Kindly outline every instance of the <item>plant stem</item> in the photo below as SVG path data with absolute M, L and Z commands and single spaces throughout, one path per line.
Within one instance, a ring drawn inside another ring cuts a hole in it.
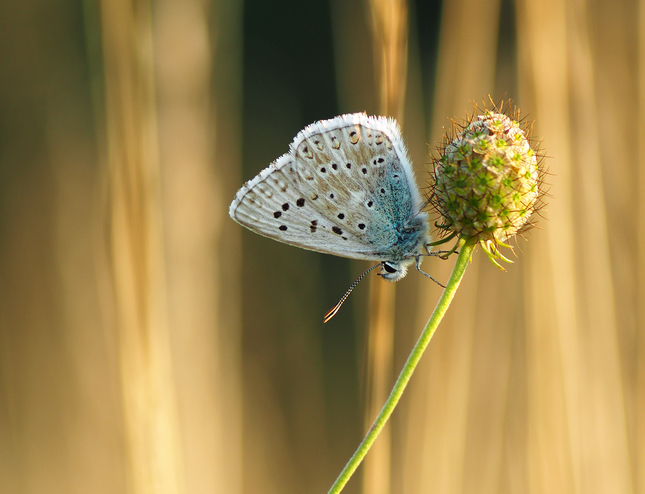
M 420 359 L 448 308 L 461 281 L 476 245 L 476 241 L 463 238 L 460 238 L 457 246 L 459 254 L 449 280 L 436 307 L 411 353 L 398 378 L 389 397 L 368 433 L 327 494 L 339 494 L 362 461 L 385 425 L 403 393 Z

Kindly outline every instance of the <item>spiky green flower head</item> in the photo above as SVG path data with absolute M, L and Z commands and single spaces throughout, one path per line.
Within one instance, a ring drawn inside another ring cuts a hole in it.
M 529 125 L 519 120 L 519 110 L 515 108 L 506 114 L 500 105 L 490 109 L 478 110 L 461 125 L 455 124 L 451 132 L 445 136 L 438 157 L 434 157 L 433 188 L 431 203 L 444 219 L 437 226 L 452 237 L 457 235 L 476 240 L 496 266 L 503 269 L 497 260 L 512 262 L 500 253 L 499 246 L 510 247 L 507 242 L 513 237 L 529 228 L 531 215 L 541 206 L 541 187 L 543 183 L 542 160 L 532 145 Z

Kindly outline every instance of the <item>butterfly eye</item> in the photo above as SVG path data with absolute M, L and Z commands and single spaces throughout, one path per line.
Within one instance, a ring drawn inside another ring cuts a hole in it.
M 397 269 L 393 267 L 389 264 L 386 262 L 383 263 L 383 268 L 386 272 L 391 273 L 396 273 L 397 271 Z

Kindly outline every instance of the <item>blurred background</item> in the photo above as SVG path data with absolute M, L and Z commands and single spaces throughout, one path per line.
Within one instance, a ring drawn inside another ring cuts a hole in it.
M 384 434 L 344 491 L 348 493 L 645 493 L 645 35 L 645 3 L 635 0 L 415 0 L 332 0 L 328 2 L 241 0 L 25 0 L 0 3 L 0 492 L 9 494 L 76 493 L 305 494 L 326 492 L 368 429 L 440 295 L 440 288 L 414 271 L 394 286 L 373 277 L 361 283 L 337 316 L 323 327 L 322 317 L 368 264 L 300 250 L 246 232 L 227 216 L 236 189 L 284 152 L 299 129 L 314 121 L 353 111 L 391 115 L 399 120 L 422 186 L 428 185 L 429 153 L 449 126 L 487 98 L 512 98 L 530 121 L 546 153 L 551 197 L 537 227 L 517 242 L 515 263 L 502 274 L 478 251 L 453 303 Z M 423 269 L 446 281 L 453 261 L 427 259 Z

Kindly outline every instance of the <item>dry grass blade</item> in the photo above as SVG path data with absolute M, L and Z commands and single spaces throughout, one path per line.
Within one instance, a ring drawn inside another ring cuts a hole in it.
M 379 114 L 393 116 L 402 123 L 407 71 L 408 9 L 407 0 L 368 0 L 369 4 L 377 85 L 379 93 Z M 392 383 L 395 299 L 395 286 L 373 276 L 370 280 L 369 314 L 367 357 L 368 390 L 365 422 L 367 427 L 371 426 L 387 397 Z M 391 428 L 387 426 L 365 461 L 363 490 L 372 494 L 386 494 L 390 492 L 391 461 Z
M 637 234 L 637 258 L 638 272 L 636 282 L 637 327 L 639 328 L 639 335 L 637 339 L 637 351 L 635 358 L 638 363 L 638 372 L 636 389 L 639 391 L 635 397 L 634 415 L 636 416 L 636 460 L 635 464 L 636 478 L 636 491 L 645 491 L 645 338 L 642 333 L 645 326 L 645 162 L 645 2 L 641 0 L 638 4 L 638 13 L 637 86 L 636 90 L 638 102 L 638 126 L 637 130 L 639 138 L 638 145 L 639 152 L 638 159 L 638 176 L 637 207 L 639 212 Z
M 101 3 L 105 80 L 110 206 L 109 210 L 113 292 L 122 392 L 129 489 L 138 494 L 157 492 L 172 494 L 184 492 L 174 382 L 171 360 L 162 241 L 156 120 L 153 78 L 152 29 L 148 3 L 144 1 L 112 0 Z

